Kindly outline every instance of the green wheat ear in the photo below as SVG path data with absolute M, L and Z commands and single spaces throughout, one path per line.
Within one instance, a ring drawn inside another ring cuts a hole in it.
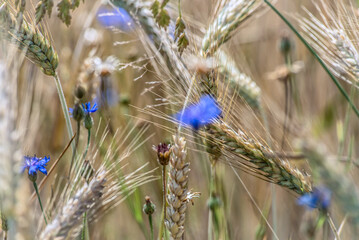
M 46 75 L 55 76 L 56 69 L 58 65 L 58 56 L 56 52 L 52 46 L 51 47 L 50 41 L 46 39 L 38 29 L 29 24 L 27 20 L 23 19 L 21 24 L 18 23 L 14 16 L 9 10 L 6 4 L 3 4 L 0 8 L 0 32 L 1 36 L 12 43 L 16 44 L 19 49 L 20 50 L 24 51 L 27 58 L 38 66 Z

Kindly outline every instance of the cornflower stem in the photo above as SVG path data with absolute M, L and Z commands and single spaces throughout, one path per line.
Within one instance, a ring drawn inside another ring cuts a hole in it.
M 267 0 L 262 0 L 285 22 L 285 23 L 293 32 L 300 40 L 305 46 L 312 54 L 323 68 L 325 71 L 327 73 L 334 83 L 346 100 L 350 105 L 352 109 L 355 113 L 358 118 L 359 118 L 359 111 L 353 103 L 348 95 L 344 89 L 335 77 L 328 68 L 323 61 L 309 44 L 303 37 L 294 27 L 274 6 Z
M 80 133 L 81 125 L 80 127 L 81 121 L 77 121 L 77 129 L 75 143 L 75 148 L 73 148 L 72 156 L 69 170 L 68 174 L 68 178 L 69 178 L 71 173 L 74 161 L 76 155 L 76 151 L 78 146 Z
M 83 215 L 83 227 L 81 236 L 81 240 L 90 239 L 89 236 L 88 227 L 87 214 L 87 210 Z M 85 151 L 83 155 L 83 159 L 85 159 L 86 156 L 88 151 L 90 142 L 91 134 L 91 129 L 88 129 L 88 136 L 87 143 Z M 88 181 L 87 178 L 86 181 Z
M 61 84 L 58 74 L 56 73 L 54 76 L 55 81 L 57 90 L 61 105 L 62 109 L 64 115 L 68 133 L 69 134 L 69 138 L 71 139 L 73 135 L 73 131 L 67 106 L 66 101 Z M 74 143 L 71 144 L 73 150 L 75 147 L 75 143 Z
M 90 143 L 91 133 L 91 129 L 88 129 L 88 136 L 87 143 L 85 151 L 83 155 L 83 159 L 85 159 L 86 155 L 87 155 Z
M 36 195 L 37 195 L 40 207 L 43 214 L 44 219 L 46 226 L 47 224 L 47 222 L 44 210 L 43 209 L 42 203 L 40 197 L 37 185 L 37 184 L 34 180 L 33 185 L 35 189 L 36 193 Z
M 154 232 L 153 227 L 152 214 L 148 214 L 149 223 L 150 229 L 150 239 L 153 240 L 154 238 Z
M 285 101 L 285 117 L 283 127 L 283 132 L 281 145 L 281 149 L 282 151 L 285 143 L 285 138 L 287 131 L 287 127 L 291 111 L 291 103 L 292 99 L 291 98 L 292 84 L 294 80 L 293 78 L 293 74 L 289 74 L 288 78 L 284 81 Z M 287 53 L 285 54 L 284 55 L 285 63 L 288 69 L 292 68 L 291 67 L 291 60 L 290 55 L 291 54 Z
M 89 147 L 90 141 L 91 131 L 89 128 L 88 133 L 88 140 L 86 150 L 83 156 L 83 160 L 85 158 Z M 73 192 L 75 187 L 75 184 L 72 185 L 71 194 L 70 194 L 71 196 Z M 86 181 L 88 181 L 87 178 Z M 67 187 L 69 186 L 68 184 Z
M 4 231 L 4 233 L 3 240 L 7 240 L 7 231 Z
M 162 173 L 163 193 L 163 205 L 161 217 L 159 233 L 158 238 L 161 239 L 164 233 L 165 226 L 166 212 L 166 165 L 163 165 L 162 169 Z

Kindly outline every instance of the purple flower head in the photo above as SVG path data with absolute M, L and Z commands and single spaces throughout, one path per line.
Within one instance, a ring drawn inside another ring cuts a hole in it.
M 299 198 L 298 197 L 297 204 L 299 205 L 306 206 L 311 209 L 319 208 L 320 209 L 326 210 L 329 208 L 331 201 L 331 191 L 327 188 L 323 186 L 319 186 L 319 187 L 314 188 L 312 193 L 309 193 L 305 194 Z
M 134 21 L 126 10 L 122 8 L 114 9 L 110 9 L 103 7 L 102 6 L 97 13 L 97 18 L 98 20 L 103 26 L 108 27 L 114 27 L 118 28 L 123 31 L 128 32 L 132 31 L 134 28 Z
M 91 108 L 91 104 L 92 103 L 88 102 L 84 104 L 82 104 L 82 105 L 84 113 L 87 114 L 93 113 L 97 111 L 98 109 L 97 104 L 95 101 L 94 104 Z
M 203 95 L 198 103 L 191 105 L 187 107 L 180 112 L 174 115 L 174 117 L 181 125 L 190 126 L 197 130 L 202 127 L 213 122 L 214 120 L 219 118 L 222 111 L 213 97 L 209 95 Z
M 24 172 L 26 168 L 27 170 L 28 168 L 28 174 L 31 175 L 36 175 L 38 170 L 39 171 L 46 175 L 47 175 L 47 171 L 45 167 L 46 167 L 48 162 L 50 161 L 50 157 L 39 158 L 35 155 L 32 157 L 28 156 L 24 156 L 24 164 L 22 168 L 22 172 Z

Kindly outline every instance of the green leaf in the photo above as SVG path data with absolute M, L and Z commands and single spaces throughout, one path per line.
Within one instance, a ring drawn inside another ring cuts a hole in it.
M 69 26 L 71 22 L 71 18 L 70 11 L 72 7 L 72 5 L 69 0 L 62 0 L 62 1 L 58 3 L 57 7 L 59 12 L 58 15 L 59 18 L 68 26 Z
M 42 20 L 46 13 L 47 12 L 49 17 L 51 16 L 53 4 L 53 0 L 42 0 L 44 1 L 39 1 L 36 7 L 35 14 L 36 24 L 37 24 Z
M 169 14 L 168 14 L 167 10 L 163 9 L 161 9 L 161 10 L 156 18 L 156 20 L 159 26 L 165 28 L 165 29 L 169 26 L 170 20 Z
M 161 9 L 162 9 L 166 6 L 169 1 L 170 0 L 163 0 L 162 4 L 161 5 Z
M 174 36 L 175 36 L 175 40 L 177 40 L 180 36 L 183 32 L 184 33 L 185 28 L 186 28 L 184 23 L 182 19 L 183 18 L 178 17 L 176 21 Z
M 156 18 L 159 12 L 160 4 L 158 0 L 157 0 L 152 4 L 151 9 L 152 13 L 155 18 Z
M 189 44 L 188 38 L 186 36 L 184 32 L 183 32 L 178 39 L 177 43 L 178 49 L 178 50 L 180 53 L 181 54 L 182 54 L 184 50 Z
M 71 10 L 72 8 L 73 10 L 77 8 L 79 6 L 80 2 L 80 0 L 72 0 L 71 6 Z
M 45 0 L 45 3 L 47 11 L 49 17 L 51 17 L 52 10 L 53 6 L 54 5 L 53 0 Z

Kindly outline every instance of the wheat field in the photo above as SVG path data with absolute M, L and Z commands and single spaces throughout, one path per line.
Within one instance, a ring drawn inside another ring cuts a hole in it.
M 359 229 L 358 155 L 359 85 L 359 0 L 305 0 L 301 1 L 265 0 L 101 0 L 0 0 L 0 187 L 1 239 L 107 239 L 111 240 L 126 239 L 257 239 L 356 239 Z

